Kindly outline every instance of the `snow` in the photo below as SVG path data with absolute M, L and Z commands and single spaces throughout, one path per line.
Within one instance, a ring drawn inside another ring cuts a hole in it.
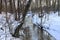
M 9 30 L 8 23 L 6 23 L 6 16 L 5 12 L 2 12 L 2 14 L 0 14 L 0 40 L 13 40 L 14 39 L 11 35 Z M 8 19 L 10 19 L 9 22 L 10 24 L 9 25 L 13 26 L 13 27 L 18 25 L 19 23 L 18 22 L 14 20 L 13 15 L 12 16 L 9 12 L 8 15 Z M 17 25 L 14 25 L 15 24 Z
M 49 31 L 47 28 L 47 30 L 50 34 L 56 38 L 56 40 L 60 40 L 60 34 L 59 36 L 60 32 L 60 17 L 58 16 L 58 12 L 54 13 L 56 14 L 50 14 L 49 19 L 50 20 L 46 23 L 49 25 L 50 24 L 49 28 L 51 29 Z
M 51 14 L 49 15 L 49 20 L 46 20 L 43 18 L 43 22 L 44 20 L 47 21 L 44 23 L 44 26 L 46 31 L 47 30 L 54 37 L 56 38 L 56 40 L 60 40 L 60 35 L 59 34 L 60 34 L 60 16 L 58 16 L 58 12 L 55 13 L 55 14 L 52 11 Z M 11 39 L 13 40 L 14 38 L 11 35 L 9 31 L 8 24 L 6 23 L 6 15 L 4 14 L 5 12 L 2 12 L 2 14 L 0 14 L 0 40 L 5 40 L 6 37 L 6 40 L 10 40 Z M 15 27 L 13 30 L 16 28 L 16 26 L 18 26 L 19 25 L 19 22 L 14 20 L 14 18 L 13 18 L 15 16 L 11 15 L 9 12 L 8 15 L 10 15 L 9 21 L 11 23 L 11 26 L 14 26 Z M 40 24 L 41 21 L 40 18 L 38 17 L 38 14 L 36 14 L 33 16 L 32 21 L 34 24 L 37 24 L 37 23 Z M 30 11 L 30 12 L 29 11 L 26 17 L 28 16 L 32 16 L 32 14 L 31 14 L 32 12 Z M 4 30 L 1 30 L 2 27 Z M 19 38 L 16 38 L 16 40 L 18 39 L 19 40 Z M 49 27 L 49 29 L 47 29 Z M 5 26 L 7 26 L 5 27 Z M 4 30 L 6 30 L 4 31 Z M 22 34 L 23 32 L 21 34 Z M 6 36 L 6 35 L 8 35 Z M 8 36 L 10 36 L 8 37 Z M 13 19 L 13 20 L 12 20 Z M 7 28 L 6 28 L 7 27 Z M 37 39 L 36 40 L 37 40 Z
M 36 23 L 40 24 L 40 17 L 39 19 L 38 14 L 36 14 L 34 15 L 32 20 L 34 24 L 38 24 Z
M 45 30 L 47 30 L 52 36 L 56 38 L 56 40 L 60 40 L 60 34 L 59 36 L 60 32 L 60 16 L 58 16 L 58 12 L 57 11 L 54 15 L 54 12 L 51 12 L 51 14 L 49 14 L 49 20 L 45 20 L 47 21 L 44 23 Z M 33 23 L 35 24 L 39 23 L 37 24 L 40 24 L 40 17 L 39 19 L 38 15 L 34 15 L 33 19 Z M 44 19 L 43 18 L 43 20 L 44 20 Z
M 58 12 L 55 13 L 55 15 L 52 11 L 51 14 L 49 16 L 49 20 L 45 20 L 46 22 L 42 25 L 44 25 L 44 29 L 48 31 L 52 36 L 56 38 L 56 40 L 60 40 L 60 34 L 59 36 L 60 32 L 60 17 L 58 16 Z M 38 17 L 36 21 L 34 18 L 34 22 L 37 23 L 39 19 Z M 36 16 L 35 17 L 36 19 Z M 44 19 L 43 18 L 43 20 L 44 20 Z M 40 23 L 40 22 L 39 21 L 39 23 Z

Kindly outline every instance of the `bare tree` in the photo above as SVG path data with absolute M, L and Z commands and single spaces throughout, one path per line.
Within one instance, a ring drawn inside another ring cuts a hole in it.
M 56 0 L 53 0 L 52 7 L 52 8 L 55 13 L 55 11 L 56 7 L 55 9 L 56 5 Z
M 2 10 L 2 0 L 0 0 L 0 14 Z
M 27 13 L 27 11 L 28 11 L 32 0 L 29 0 L 26 6 L 25 7 L 24 12 L 23 10 L 23 15 L 21 16 L 23 16 L 21 24 L 19 25 L 18 26 L 15 30 L 15 32 L 16 33 L 12 34 L 12 36 L 17 37 L 19 37 L 19 30 L 21 29 L 25 19 L 25 17 Z
M 9 6 L 10 4 L 9 8 L 10 6 L 10 11 L 8 12 L 13 13 L 12 2 L 12 0 L 9 0 Z
M 56 11 L 56 0 L 55 0 L 54 5 L 54 14 Z
M 60 15 L 60 0 L 58 0 L 58 15 Z
M 12 5 L 14 16 L 16 21 L 17 19 L 17 12 L 15 2 L 15 0 L 13 0 L 13 4 L 12 2 L 13 5 Z
M 41 30 L 41 37 L 40 35 L 41 39 L 41 40 L 45 40 L 43 38 L 43 28 L 42 21 L 43 15 L 42 4 L 42 0 L 40 0 L 40 6 L 41 10 L 40 8 L 41 15 L 40 13 L 41 17 L 40 15 L 41 19 L 41 23 L 40 24 Z
M 18 12 L 18 20 L 20 20 L 20 15 L 21 9 L 20 11 L 21 6 L 20 8 L 21 2 L 22 1 L 18 0 L 18 10 L 17 8 Z
M 7 0 L 4 0 L 5 4 L 5 8 L 6 16 L 6 22 L 8 22 L 7 13 Z

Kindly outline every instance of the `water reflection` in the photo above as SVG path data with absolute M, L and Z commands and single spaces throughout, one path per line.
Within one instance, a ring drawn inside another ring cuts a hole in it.
M 35 27 L 34 29 L 34 27 L 30 27 L 30 29 L 28 26 L 26 29 L 25 27 L 24 33 L 25 31 L 25 35 L 24 40 L 56 40 L 53 36 L 49 34 L 46 30 Z

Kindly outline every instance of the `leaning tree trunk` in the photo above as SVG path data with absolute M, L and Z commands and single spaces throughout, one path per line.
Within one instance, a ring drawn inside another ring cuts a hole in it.
M 25 7 L 24 12 L 23 10 L 23 15 L 21 16 L 23 16 L 21 24 L 19 25 L 18 26 L 15 30 L 15 32 L 16 33 L 12 34 L 12 36 L 17 37 L 19 37 L 19 30 L 21 29 L 25 19 L 25 17 L 27 13 L 27 11 L 28 11 L 32 0 L 29 0 L 26 6 Z

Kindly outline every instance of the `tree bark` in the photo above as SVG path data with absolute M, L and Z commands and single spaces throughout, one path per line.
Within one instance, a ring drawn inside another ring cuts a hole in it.
M 7 12 L 7 0 L 3 0 L 5 1 L 5 9 L 6 17 L 6 21 L 8 24 Z
M 24 11 L 23 12 L 23 16 L 21 24 L 19 25 L 18 26 L 15 30 L 15 32 L 16 33 L 12 34 L 12 36 L 17 37 L 19 37 L 19 30 L 21 29 L 25 19 L 25 17 L 27 13 L 27 11 L 28 11 L 32 0 L 29 0 L 26 6 L 25 7 Z
M 21 13 L 20 7 L 21 9 L 20 4 L 21 4 L 20 0 L 18 0 L 18 10 L 17 8 L 18 12 L 18 20 L 20 20 L 20 11 Z
M 58 0 L 58 15 L 60 15 L 60 0 Z
M 12 2 L 12 0 L 9 0 L 10 6 L 10 11 L 8 12 L 13 13 Z
M 2 0 L 0 0 L 0 14 L 2 10 Z

